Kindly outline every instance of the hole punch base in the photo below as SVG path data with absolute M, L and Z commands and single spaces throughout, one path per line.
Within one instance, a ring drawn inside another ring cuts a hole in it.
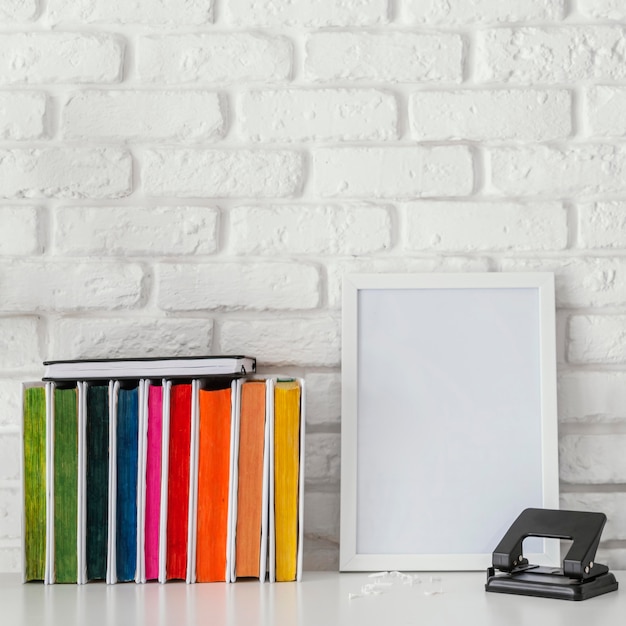
M 618 584 L 613 574 L 609 572 L 602 573 L 595 577 L 582 580 L 564 576 L 562 569 L 536 566 L 525 570 L 496 574 L 494 568 L 488 568 L 487 573 L 487 582 L 484 589 L 492 592 L 580 601 L 617 590 Z

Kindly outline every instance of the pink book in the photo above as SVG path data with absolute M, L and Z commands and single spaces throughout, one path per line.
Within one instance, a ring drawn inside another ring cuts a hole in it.
M 162 408 L 162 396 L 163 388 L 159 385 L 151 385 L 149 389 L 148 402 L 148 422 L 147 445 L 146 474 L 145 530 L 145 571 L 147 580 L 158 578 L 159 570 L 159 540 L 160 518 L 161 476 Z

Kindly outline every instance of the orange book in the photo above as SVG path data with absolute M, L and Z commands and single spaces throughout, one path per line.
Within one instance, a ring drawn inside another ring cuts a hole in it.
M 259 577 L 261 554 L 261 532 L 263 508 L 263 478 L 265 431 L 266 385 L 265 381 L 247 381 L 242 384 L 241 393 L 238 471 L 237 514 L 235 546 L 235 577 Z
M 276 581 L 296 581 L 297 571 L 298 529 L 298 501 L 300 462 L 300 387 L 297 381 L 278 381 L 275 386 L 274 427 L 274 489 Z
M 196 571 L 197 582 L 214 582 L 226 580 L 230 472 L 231 422 L 231 388 L 214 390 L 199 389 L 199 436 Z

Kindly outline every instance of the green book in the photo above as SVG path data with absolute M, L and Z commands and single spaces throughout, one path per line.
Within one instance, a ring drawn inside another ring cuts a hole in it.
M 45 570 L 46 535 L 46 395 L 44 386 L 24 387 L 23 400 L 23 443 L 24 465 L 24 537 L 25 559 L 24 580 L 44 580 Z
M 77 388 L 66 389 L 56 388 L 54 392 L 54 553 L 54 581 L 61 583 L 77 583 L 77 524 L 78 502 L 78 417 Z
M 106 579 L 107 563 L 109 458 L 109 392 L 108 385 L 88 385 L 87 392 L 86 450 L 86 558 L 87 580 Z

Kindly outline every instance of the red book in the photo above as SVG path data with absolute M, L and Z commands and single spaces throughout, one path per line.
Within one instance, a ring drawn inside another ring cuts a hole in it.
M 191 423 L 191 384 L 176 384 L 171 387 L 170 406 L 168 492 L 166 577 L 170 579 L 185 579 L 187 570 L 189 491 Z

